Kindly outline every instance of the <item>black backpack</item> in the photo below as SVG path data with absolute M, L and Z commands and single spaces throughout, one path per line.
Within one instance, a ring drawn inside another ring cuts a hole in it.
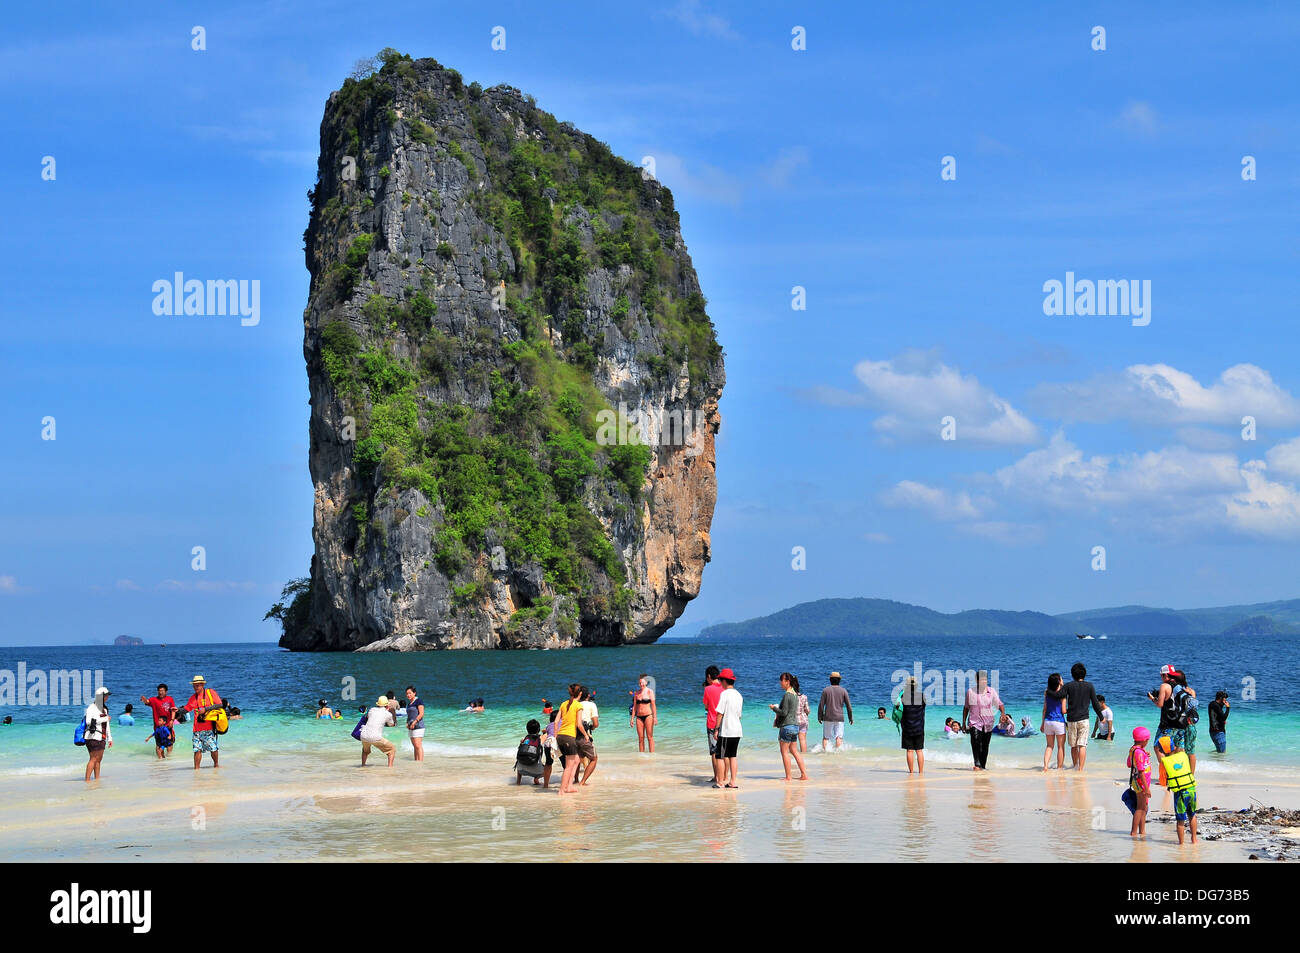
M 533 766 L 539 763 L 542 753 L 540 737 L 533 735 L 528 735 L 520 742 L 517 752 L 517 760 L 521 765 Z
M 1180 687 L 1173 697 L 1173 718 L 1175 726 L 1180 729 L 1184 729 L 1199 722 L 1198 699 Z

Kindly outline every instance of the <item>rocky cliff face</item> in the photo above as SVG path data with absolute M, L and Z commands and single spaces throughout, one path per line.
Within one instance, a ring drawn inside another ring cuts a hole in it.
M 466 86 L 455 71 L 393 54 L 376 73 L 332 93 L 321 127 L 321 155 L 305 244 L 311 279 L 304 347 L 311 392 L 310 469 L 315 487 L 314 554 L 309 584 L 285 619 L 282 646 L 298 650 L 564 647 L 653 641 L 666 631 L 700 589 L 716 492 L 714 444 L 724 377 L 722 359 L 668 190 L 572 126 L 558 122 L 513 88 Z

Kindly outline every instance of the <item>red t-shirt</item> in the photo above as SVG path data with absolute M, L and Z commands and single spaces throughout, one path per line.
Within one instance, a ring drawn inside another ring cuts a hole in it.
M 148 699 L 146 703 L 152 710 L 154 726 L 169 724 L 170 718 L 170 711 L 176 708 L 173 696 L 167 695 L 160 698 L 156 697 Z
M 214 690 L 205 689 L 201 698 L 197 693 L 191 696 L 184 710 L 191 711 L 201 707 L 207 708 L 219 706 L 222 701 Z M 196 733 L 200 731 L 214 730 L 215 724 L 210 721 L 198 720 L 197 718 L 193 720 L 193 731 Z
M 717 726 L 717 716 L 716 709 L 718 700 L 725 688 L 719 683 L 712 683 L 704 688 L 703 702 L 706 712 L 706 726 L 708 730 L 715 730 Z

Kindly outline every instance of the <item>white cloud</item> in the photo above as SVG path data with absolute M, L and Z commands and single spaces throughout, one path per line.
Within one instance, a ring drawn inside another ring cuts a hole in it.
M 1268 468 L 1275 473 L 1286 478 L 1295 479 L 1300 478 L 1300 436 L 1278 444 L 1266 452 L 1266 459 Z
M 784 188 L 789 185 L 790 180 L 795 171 L 802 166 L 807 164 L 809 160 L 808 150 L 802 147 L 795 147 L 783 151 L 759 169 L 759 177 L 770 186 L 774 188 Z
M 937 520 L 950 521 L 978 518 L 981 514 L 983 501 L 977 501 L 964 491 L 953 492 L 904 479 L 882 494 L 880 499 L 887 507 L 923 510 Z
M 873 422 L 873 427 L 884 436 L 913 438 L 925 436 L 938 440 L 942 417 L 955 417 L 955 440 L 997 444 L 1026 444 L 1041 440 L 1038 428 L 1007 401 L 979 383 L 974 376 L 964 376 L 956 369 L 939 362 L 930 353 L 906 352 L 897 358 L 883 361 L 862 360 L 855 366 L 855 374 L 866 390 L 864 404 L 885 412 Z
M 1203 453 L 1179 446 L 1138 454 L 1088 457 L 1058 431 L 1046 447 L 1029 453 L 1016 462 L 995 472 L 994 477 L 1002 490 L 1017 501 L 1040 504 L 1066 510 L 1098 505 L 1117 506 L 1184 506 L 1190 497 L 1230 493 L 1244 486 L 1237 460 L 1232 454 Z
M 654 159 L 654 177 L 676 193 L 733 206 L 738 206 L 748 193 L 758 189 L 783 189 L 787 187 L 796 171 L 809 162 L 808 151 L 801 146 L 784 150 L 757 168 L 752 167 L 743 175 L 704 162 L 692 160 L 688 161 L 675 153 L 648 147 L 645 153 Z
M 863 535 L 863 539 L 869 542 L 880 544 L 888 544 L 894 542 L 888 534 L 876 532 L 868 532 Z
M 250 592 L 268 588 L 249 581 L 239 582 L 235 581 L 213 580 L 180 581 L 173 579 L 166 579 L 159 583 L 155 588 L 162 591 L 219 593 L 232 592 Z
M 977 154 L 999 156 L 1011 156 L 1017 154 L 1015 150 L 996 139 L 981 132 L 976 139 L 975 146 Z
M 1239 433 L 1231 433 L 1199 427 L 1178 427 L 1173 434 L 1179 443 L 1195 450 L 1233 452 L 1241 447 L 1242 441 Z
M 1154 136 L 1159 127 L 1159 121 L 1155 110 L 1149 102 L 1141 101 L 1130 101 L 1121 112 L 1118 122 L 1121 127 L 1135 133 L 1145 136 Z
M 1226 502 L 1224 516 L 1228 527 L 1244 535 L 1281 540 L 1300 540 L 1300 492 L 1292 485 L 1269 481 L 1264 474 L 1267 465 L 1262 461 L 1249 461 L 1242 468 L 1242 476 L 1246 485 L 1243 490 L 1232 495 Z
M 701 162 L 692 164 L 690 169 L 679 156 L 669 152 L 649 151 L 655 162 L 655 178 L 677 193 L 691 195 L 733 206 L 740 204 L 744 189 L 743 184 L 739 178 L 717 167 Z
M 698 36 L 709 36 L 734 41 L 740 38 L 725 18 L 707 11 L 698 0 L 681 0 L 674 7 L 667 11 L 670 16 L 684 26 L 692 33 Z
M 1008 545 L 1021 545 L 1043 541 L 1046 535 L 1042 525 L 1001 521 L 986 521 L 962 525 L 958 528 L 963 532 L 986 538 Z
M 1033 405 L 1060 419 L 1095 422 L 1122 419 L 1162 426 L 1205 424 L 1240 427 L 1242 416 L 1254 416 L 1260 425 L 1290 426 L 1300 422 L 1300 402 L 1275 383 L 1268 372 L 1254 364 L 1240 364 L 1227 368 L 1207 387 L 1188 374 L 1166 364 L 1134 365 L 1117 374 L 1103 374 L 1086 381 L 1041 385 L 1032 395 Z
M 142 591 L 142 587 L 130 579 L 120 579 L 115 582 L 115 587 L 120 590 L 127 591 Z
M 15 576 L 9 575 L 0 575 L 0 594 L 15 594 L 21 592 L 22 588 L 19 586 Z
M 925 511 L 935 520 L 954 523 L 958 531 L 1012 545 L 1039 541 L 1046 536 L 1042 521 L 1031 522 L 1034 513 L 1099 516 L 1123 529 L 1168 538 L 1223 533 L 1238 537 L 1269 540 L 1300 540 L 1300 491 L 1292 480 L 1300 476 L 1300 437 L 1271 449 L 1268 460 L 1240 460 L 1232 453 L 1198 451 L 1179 445 L 1142 453 L 1089 456 L 1058 432 L 1048 443 L 991 474 L 973 475 L 986 492 L 980 496 L 903 480 L 881 496 L 883 504 Z M 1021 511 L 1020 519 L 989 520 L 992 510 Z

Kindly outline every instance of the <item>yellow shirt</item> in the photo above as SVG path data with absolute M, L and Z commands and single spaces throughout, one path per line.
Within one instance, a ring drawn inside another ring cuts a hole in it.
M 560 724 L 556 731 L 556 735 L 577 736 L 576 722 L 582 710 L 581 703 L 575 700 L 570 700 L 561 704 L 559 710 L 559 718 Z

